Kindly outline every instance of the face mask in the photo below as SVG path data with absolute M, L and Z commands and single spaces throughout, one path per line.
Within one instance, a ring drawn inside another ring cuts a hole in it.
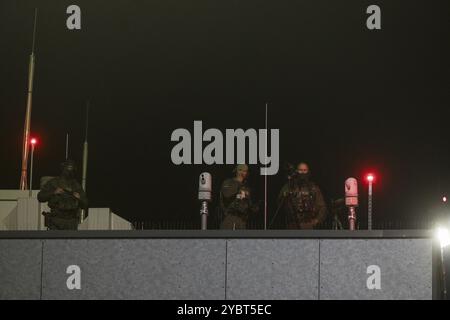
M 299 173 L 297 174 L 298 176 L 298 180 L 301 182 L 307 182 L 309 179 L 309 173 Z

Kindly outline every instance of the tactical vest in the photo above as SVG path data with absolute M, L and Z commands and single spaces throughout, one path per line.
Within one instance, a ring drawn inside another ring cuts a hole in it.
M 78 210 L 79 206 L 79 201 L 74 196 L 66 194 L 67 193 L 63 193 L 61 194 L 53 195 L 49 202 L 49 206 L 51 209 L 63 211 L 73 211 Z
M 305 219 L 309 219 L 315 216 L 315 197 L 312 188 L 309 186 L 301 186 L 303 187 L 298 187 L 291 191 L 289 195 L 289 202 L 292 212 L 297 218 L 301 220 Z
M 225 215 L 230 214 L 246 218 L 249 213 L 250 202 L 249 195 L 243 198 L 242 199 L 241 193 L 244 192 L 249 193 L 248 187 L 244 184 L 232 179 L 224 181 L 221 192 L 222 196 L 222 203 Z

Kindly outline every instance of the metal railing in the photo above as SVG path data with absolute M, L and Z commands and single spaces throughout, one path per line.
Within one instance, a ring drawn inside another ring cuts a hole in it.
M 153 219 L 155 220 L 135 221 L 132 222 L 133 229 L 138 230 L 194 230 L 201 229 L 200 218 L 198 221 L 184 220 Z M 381 221 L 372 221 L 372 230 L 422 230 L 431 229 L 435 226 L 435 222 L 431 220 L 385 220 Z M 247 224 L 247 229 L 252 230 L 264 230 L 264 221 L 258 221 L 250 220 Z M 333 221 L 329 221 L 327 220 L 316 227 L 315 229 L 325 230 L 340 229 Z M 208 229 L 220 229 L 220 222 L 210 220 L 208 223 Z M 363 230 L 367 230 L 367 222 L 363 221 L 357 222 L 357 229 Z M 277 222 L 279 223 L 274 223 L 270 229 L 285 229 L 284 223 Z M 342 229 L 348 229 L 348 222 L 342 222 Z

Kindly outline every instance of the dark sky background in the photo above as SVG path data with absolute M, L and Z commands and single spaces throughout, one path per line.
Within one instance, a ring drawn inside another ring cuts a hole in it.
M 89 166 L 87 189 L 92 207 L 110 207 L 118 214 L 131 220 L 172 219 L 200 219 L 197 197 L 198 175 L 204 170 L 212 173 L 216 192 L 222 180 L 231 174 L 232 166 L 218 165 L 174 166 L 170 159 L 172 131 L 177 128 L 193 129 L 193 120 L 202 120 L 204 128 L 263 128 L 265 101 L 269 102 L 269 128 L 280 128 L 280 172 L 268 178 L 270 215 L 274 213 L 276 196 L 285 179 L 284 163 L 305 160 L 310 163 L 314 179 L 321 187 L 327 200 L 342 197 L 345 178 L 352 176 L 360 179 L 370 169 L 379 177 L 374 187 L 374 220 L 426 218 L 440 210 L 442 196 L 450 191 L 450 162 L 448 116 L 450 101 L 450 5 L 448 0 L 422 1 L 363 1 L 359 0 L 195 1 L 27 1 L 1 0 L 0 6 L 0 189 L 18 189 L 28 66 L 31 44 L 34 7 L 39 9 L 37 33 L 36 61 L 31 132 L 41 140 L 35 155 L 35 189 L 41 176 L 59 174 L 59 164 L 65 157 L 65 134 L 70 132 L 70 156 L 81 164 L 86 99 L 90 99 Z M 380 5 L 382 12 L 382 30 L 370 31 L 366 28 L 366 7 L 371 4 Z M 66 7 L 72 4 L 80 5 L 82 12 L 82 29 L 73 31 L 66 28 Z M 251 184 L 261 197 L 264 183 L 258 166 L 252 166 Z M 367 186 L 360 182 L 361 206 L 358 213 L 364 217 Z

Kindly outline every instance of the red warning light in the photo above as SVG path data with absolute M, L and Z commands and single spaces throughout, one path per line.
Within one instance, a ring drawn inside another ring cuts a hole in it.
M 369 174 L 366 176 L 366 180 L 369 182 L 373 182 L 375 178 L 373 174 Z
M 36 138 L 32 138 L 30 141 L 31 144 L 33 145 L 37 144 L 37 139 Z

